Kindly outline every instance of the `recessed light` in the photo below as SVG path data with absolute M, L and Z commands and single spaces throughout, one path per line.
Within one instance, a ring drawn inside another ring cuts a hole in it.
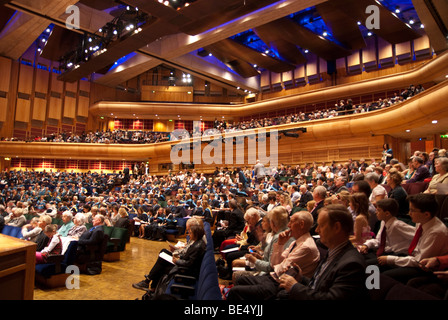
M 408 132 L 408 133 L 412 131 L 408 129 L 405 131 Z
M 433 124 L 437 124 L 439 122 L 437 120 L 433 120 L 432 122 Z

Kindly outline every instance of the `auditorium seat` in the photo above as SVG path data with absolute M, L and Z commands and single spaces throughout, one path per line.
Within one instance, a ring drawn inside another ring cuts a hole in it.
M 45 287 L 52 288 L 62 287 L 66 285 L 66 279 L 69 277 L 70 273 L 65 273 L 68 266 L 74 265 L 76 258 L 76 256 L 78 241 L 71 241 L 63 255 L 52 255 L 47 258 L 47 263 L 43 264 L 37 264 L 35 268 L 35 273 L 36 283 L 41 285 Z
M 116 227 L 107 226 L 103 226 L 104 233 L 109 236 L 104 255 L 103 260 L 109 262 L 116 261 L 120 260 L 120 252 L 125 250 L 129 232 L 128 229 Z
M 22 234 L 22 230 L 20 227 L 16 227 L 8 225 L 4 225 L 3 229 L 2 230 L 2 234 L 11 236 L 17 238 L 21 239 L 23 237 Z
M 204 226 L 207 242 L 206 252 L 203 258 L 198 279 L 192 279 L 189 277 L 183 278 L 182 276 L 176 279 L 189 279 L 181 283 L 175 283 L 175 279 L 171 281 L 166 291 L 167 294 L 172 294 L 182 299 L 195 300 L 222 300 L 218 279 L 218 275 L 215 261 L 212 236 L 211 231 L 210 224 L 205 221 Z

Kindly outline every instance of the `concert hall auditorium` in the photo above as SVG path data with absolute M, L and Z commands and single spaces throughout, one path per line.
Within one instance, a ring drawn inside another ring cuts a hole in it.
M 448 300 L 448 3 L 444 0 L 57 0 L 2 0 L 0 14 L 0 300 L 66 301 L 71 300 L 169 300 L 174 313 L 216 316 L 243 314 L 247 316 L 278 316 L 272 304 L 286 300 L 293 312 L 296 300 L 337 300 L 367 302 L 394 300 Z M 240 303 L 245 309 L 201 308 L 201 301 L 224 301 L 233 307 Z

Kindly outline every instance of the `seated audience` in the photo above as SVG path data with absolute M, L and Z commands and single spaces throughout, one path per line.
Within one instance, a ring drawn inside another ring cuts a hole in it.
M 103 228 L 105 217 L 99 214 L 97 214 L 93 219 L 93 227 L 89 230 L 85 232 L 79 237 L 77 251 L 77 265 L 85 265 L 86 270 L 84 271 L 88 274 L 92 275 L 101 273 L 102 269 L 102 259 L 101 255 L 102 251 L 102 246 L 104 239 L 104 230 Z M 94 257 L 91 256 L 90 250 L 94 250 Z
M 358 248 L 361 253 L 365 256 L 368 265 L 378 263 L 377 258 L 378 256 L 387 255 L 407 255 L 408 249 L 415 233 L 415 228 L 407 223 L 397 219 L 399 212 L 398 202 L 395 199 L 387 198 L 378 201 L 376 205 L 377 209 L 377 217 L 380 222 L 381 220 L 380 230 L 375 238 L 365 241 L 363 245 Z
M 36 264 L 41 264 L 46 263 L 48 256 L 53 255 L 58 255 L 62 254 L 63 245 L 60 237 L 57 233 L 57 225 L 47 225 L 43 231 L 49 240 L 48 245 L 44 249 L 39 252 L 36 252 Z
M 402 174 L 395 169 L 391 169 L 387 177 L 387 183 L 391 190 L 388 193 L 388 198 L 394 199 L 398 202 L 399 206 L 399 212 L 397 217 L 407 222 L 410 222 L 409 209 L 408 194 L 401 185 L 403 180 Z
M 413 167 L 415 168 L 415 172 L 411 178 L 407 180 L 406 180 L 402 182 L 407 184 L 409 183 L 422 182 L 426 179 L 430 177 L 429 171 L 427 167 L 424 165 L 424 161 L 422 157 L 416 156 L 414 156 L 412 162 Z
M 63 223 L 57 231 L 57 232 L 60 236 L 65 237 L 67 236 L 68 232 L 74 225 L 73 220 L 72 222 L 73 216 L 73 215 L 71 211 L 64 211 L 62 215 L 62 219 Z
M 434 195 L 421 193 L 409 196 L 410 208 L 410 215 L 413 221 L 416 225 L 416 231 L 413 239 L 408 249 L 408 255 L 404 256 L 392 255 L 385 255 L 378 257 L 378 262 L 383 273 L 401 282 L 405 283 L 412 278 L 421 275 L 421 271 L 419 263 L 422 259 L 448 254 L 448 229 L 445 224 L 436 217 L 438 206 Z
M 361 245 L 367 240 L 372 238 L 372 234 L 371 229 L 369 223 L 369 214 L 368 210 L 369 206 L 369 201 L 364 193 L 359 192 L 351 195 L 349 199 L 350 204 L 350 208 L 354 217 L 354 235 L 350 237 L 350 239 L 354 245 Z
M 289 229 L 279 234 L 278 240 L 274 245 L 271 261 L 273 271 L 268 274 L 260 276 L 242 276 L 237 279 L 234 286 L 230 289 L 227 300 L 231 301 L 240 300 L 264 300 L 275 299 L 279 290 L 279 285 L 278 278 L 295 265 L 299 265 L 304 269 L 303 273 L 309 276 L 313 274 L 319 261 L 319 251 L 314 240 L 309 231 L 313 224 L 313 218 L 311 214 L 306 211 L 301 211 L 292 215 L 288 225 Z M 284 249 L 285 244 L 291 237 L 295 239 L 285 251 Z
M 6 225 L 12 226 L 15 227 L 20 227 L 20 228 L 26 224 L 26 218 L 23 214 L 23 209 L 21 208 L 15 207 L 17 208 L 12 209 L 12 213 L 7 217 L 6 216 L 5 221 Z
M 87 229 L 85 225 L 85 217 L 82 213 L 78 213 L 74 216 L 73 221 L 74 225 L 72 227 L 67 233 L 67 237 L 70 237 L 76 240 L 78 240 L 81 236 L 81 235 L 87 231 Z
M 36 242 L 38 236 L 42 231 L 43 230 L 39 227 L 39 223 L 40 219 L 44 219 L 41 217 L 33 217 L 30 221 L 30 223 L 26 224 L 22 227 L 22 235 L 23 239 L 34 242 Z
M 168 275 L 172 276 L 178 272 L 179 272 L 179 268 L 183 268 L 187 275 L 198 277 L 203 256 L 204 256 L 206 248 L 206 244 L 204 240 L 205 233 L 203 223 L 200 219 L 192 218 L 188 219 L 186 228 L 189 235 L 189 239 L 185 246 L 179 249 L 177 249 L 171 245 L 169 250 L 163 249 L 162 252 L 172 258 L 168 261 L 159 255 L 159 257 L 149 273 L 145 275 L 145 279 L 132 285 L 135 288 L 143 290 L 155 291 L 160 281 L 164 275 Z
M 279 297 L 297 300 L 364 300 L 368 299 L 368 294 L 365 282 L 366 275 L 365 270 L 366 267 L 364 258 L 349 241 L 349 237 L 353 230 L 353 219 L 347 208 L 341 205 L 330 205 L 323 208 L 319 214 L 317 231 L 320 236 L 320 240 L 328 249 L 328 254 L 321 259 L 320 263 L 315 272 L 311 277 L 301 270 L 300 264 L 297 264 L 298 271 L 295 277 L 287 274 L 284 274 L 279 277 L 279 287 L 284 289 L 285 292 L 280 292 Z
M 448 191 L 448 158 L 444 157 L 441 157 L 434 159 L 434 167 L 437 174 L 434 175 L 429 183 L 427 190 L 425 190 L 425 193 L 434 193 L 432 194 L 439 193 L 446 194 Z M 439 191 L 437 190 L 444 186 L 444 190 Z

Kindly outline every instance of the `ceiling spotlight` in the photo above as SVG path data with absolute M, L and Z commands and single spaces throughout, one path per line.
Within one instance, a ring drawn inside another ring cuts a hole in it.
M 405 131 L 408 132 L 408 133 L 412 131 L 408 129 Z
M 266 49 L 265 54 L 269 54 L 270 52 L 271 51 L 267 50 Z
M 305 49 L 304 52 L 307 53 L 310 51 L 307 49 Z
M 256 68 L 257 68 L 257 64 L 254 64 L 253 67 Z
M 400 8 L 397 6 L 395 10 L 395 13 L 398 13 L 396 14 L 400 13 Z
M 414 24 L 414 20 L 412 18 L 409 20 L 409 24 L 413 25 Z
M 214 54 L 210 53 L 209 52 L 208 56 L 212 56 Z
M 357 24 L 360 25 L 361 25 L 361 21 L 358 21 Z
M 325 38 L 328 34 L 328 33 L 325 29 L 322 34 Z
M 433 120 L 432 122 L 433 124 L 437 124 L 439 122 L 437 120 Z
M 48 27 L 46 30 L 47 33 L 50 33 L 51 31 L 50 27 L 49 29 Z
M 422 29 L 424 29 L 424 24 L 421 24 L 420 27 Z
M 367 33 L 368 36 L 372 36 L 372 33 L 370 32 Z

